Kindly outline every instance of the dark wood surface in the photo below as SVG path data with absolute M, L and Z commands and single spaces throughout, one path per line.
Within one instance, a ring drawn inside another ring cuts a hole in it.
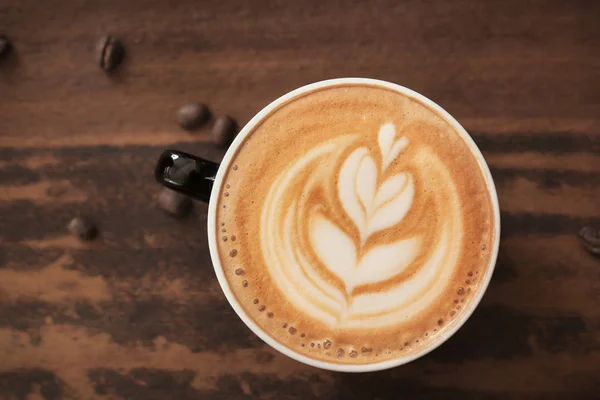
M 575 234 L 583 224 L 600 225 L 600 2 L 591 0 L 549 1 L 500 0 L 404 1 L 66 1 L 0 0 L 0 33 L 13 39 L 16 51 L 0 63 L 0 399 L 388 399 L 404 398 L 591 399 L 600 396 L 600 260 L 584 252 Z M 192 135 L 178 129 L 174 117 L 178 106 L 189 101 L 206 101 L 216 115 L 231 114 L 243 125 L 265 104 L 294 88 L 321 79 L 345 76 L 373 77 L 400 83 L 431 97 L 461 121 L 480 146 L 489 163 L 498 188 L 502 212 L 503 233 L 496 273 L 480 307 L 454 338 L 429 355 L 413 363 L 385 372 L 356 375 L 323 372 L 292 361 L 270 349 L 247 329 L 230 308 L 220 290 L 210 264 L 205 228 L 206 206 L 197 203 L 190 218 L 175 221 L 157 209 L 152 171 L 155 158 L 168 145 L 219 161 L 223 154 L 209 143 L 208 128 Z M 121 36 L 128 50 L 125 64 L 112 79 L 104 75 L 94 64 L 94 44 L 105 32 Z M 102 237 L 89 245 L 67 235 L 65 225 L 79 211 L 98 220 Z

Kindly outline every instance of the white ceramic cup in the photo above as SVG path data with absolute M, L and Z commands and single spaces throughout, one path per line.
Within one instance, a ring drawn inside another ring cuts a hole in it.
M 209 203 L 207 223 L 210 254 L 218 281 L 229 303 L 245 324 L 259 337 L 270 346 L 291 358 L 311 366 L 328 370 L 347 372 L 367 372 L 387 369 L 402 365 L 421 357 L 438 347 L 452 336 L 469 318 L 481 300 L 491 279 L 497 258 L 500 236 L 500 217 L 498 199 L 494 183 L 488 167 L 480 151 L 468 133 L 451 115 L 438 105 L 421 94 L 399 85 L 384 81 L 364 78 L 341 78 L 322 81 L 307 85 L 292 91 L 274 101 L 265 107 L 248 122 L 237 136 L 229 148 L 220 165 L 215 164 L 184 153 L 168 150 L 161 156 L 155 172 L 158 181 L 166 186 Z M 450 328 L 442 333 L 434 344 L 416 353 L 385 361 L 366 364 L 346 364 L 321 361 L 303 355 L 279 343 L 257 325 L 248 315 L 235 297 L 225 276 L 217 250 L 216 213 L 218 198 L 225 175 L 234 156 L 246 138 L 261 121 L 266 118 L 279 106 L 300 95 L 322 88 L 349 84 L 360 84 L 386 88 L 415 99 L 427 106 L 443 118 L 461 135 L 475 157 L 485 178 L 492 203 L 495 232 L 489 265 L 474 299 Z M 182 181 L 181 176 L 187 174 L 186 162 L 201 173 L 193 178 Z M 172 163 L 183 162 L 176 168 Z

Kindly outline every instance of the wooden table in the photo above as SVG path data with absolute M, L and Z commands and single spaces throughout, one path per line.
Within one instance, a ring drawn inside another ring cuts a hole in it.
M 600 261 L 584 251 L 575 234 L 584 224 L 600 225 L 600 2 L 591 1 L 334 1 L 66 1 L 0 0 L 0 32 L 14 40 L 15 52 L 0 62 L 0 398 L 5 399 L 366 399 L 426 398 L 573 399 L 598 398 L 600 387 Z M 363 75 L 398 82 L 432 98 L 460 120 L 483 150 L 496 180 L 502 211 L 503 235 L 496 273 L 481 306 L 454 338 L 433 353 L 408 365 L 380 373 L 349 375 L 319 371 L 286 358 L 265 345 L 245 327 L 228 305 L 215 279 L 207 249 L 206 206 L 198 203 L 189 219 L 175 220 L 157 209 L 152 167 L 159 152 L 168 145 L 216 160 L 224 155 L 209 143 L 208 128 L 192 135 L 177 128 L 174 111 L 189 100 L 209 103 L 215 115 L 232 114 L 242 125 L 267 103 L 294 88 L 323 78 Z M 126 62 L 113 78 L 105 76 L 94 63 L 94 44 L 105 32 L 121 36 L 127 48 Z M 64 226 L 78 212 L 98 220 L 102 237 L 88 245 L 68 235 Z

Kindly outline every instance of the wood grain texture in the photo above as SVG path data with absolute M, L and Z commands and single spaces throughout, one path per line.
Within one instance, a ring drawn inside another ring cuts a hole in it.
M 585 252 L 574 235 L 583 224 L 600 224 L 600 3 L 593 0 L 503 1 L 232 1 L 0 1 L 0 32 L 14 40 L 15 52 L 0 62 L 0 399 L 391 399 L 400 398 L 531 399 L 598 399 L 600 368 L 600 261 Z M 177 129 L 175 110 L 188 101 L 206 101 L 216 115 L 231 114 L 243 125 L 264 105 L 292 89 L 317 80 L 344 76 L 367 76 L 397 82 L 425 94 L 443 106 L 467 128 L 486 156 L 497 184 L 502 212 L 503 235 L 496 273 L 480 307 L 456 335 L 436 351 L 408 365 L 378 373 L 351 375 L 323 372 L 292 361 L 266 346 L 244 326 L 227 303 L 214 277 L 206 244 L 206 206 L 197 203 L 190 218 L 174 221 L 158 209 L 152 171 L 154 160 L 167 145 L 217 161 L 224 155 L 209 143 L 208 128 L 192 135 Z M 94 42 L 107 32 L 121 37 L 127 48 L 126 62 L 114 77 L 106 77 L 94 63 Z M 90 244 L 68 236 L 65 226 L 73 215 L 82 212 L 98 220 L 102 236 Z

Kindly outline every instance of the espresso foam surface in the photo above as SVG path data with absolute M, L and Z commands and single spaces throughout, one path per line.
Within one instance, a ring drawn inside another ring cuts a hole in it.
M 418 101 L 388 89 L 366 85 L 348 85 L 317 90 L 291 100 L 277 108 L 250 133 L 235 154 L 220 188 L 216 224 L 219 255 L 229 286 L 245 311 L 266 333 L 285 346 L 314 359 L 347 364 L 369 364 L 416 352 L 435 343 L 443 331 L 451 327 L 473 299 L 487 273 L 495 231 L 492 205 L 481 168 L 461 136 L 444 119 Z

